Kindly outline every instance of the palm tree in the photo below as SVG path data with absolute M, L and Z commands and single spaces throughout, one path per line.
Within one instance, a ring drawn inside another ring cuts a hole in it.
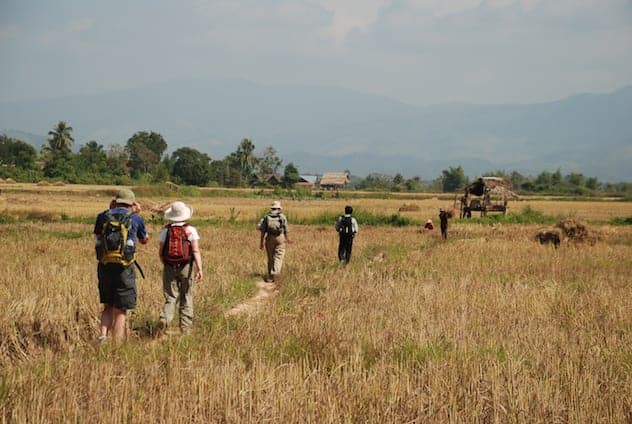
M 51 150 L 56 151 L 66 150 L 69 151 L 71 146 L 74 142 L 72 135 L 73 128 L 67 125 L 66 121 L 59 121 L 53 130 L 49 131 L 48 136 L 49 134 L 48 142 Z
M 250 140 L 246 138 L 242 139 L 238 148 L 237 154 L 242 174 L 243 176 L 250 176 L 246 174 L 251 173 L 256 159 L 254 152 L 255 148 L 254 143 Z

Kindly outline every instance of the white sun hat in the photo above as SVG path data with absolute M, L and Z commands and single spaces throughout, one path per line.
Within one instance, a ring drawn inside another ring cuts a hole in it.
M 177 201 L 172 203 L 170 207 L 166 210 L 164 215 L 166 219 L 176 222 L 182 222 L 188 220 L 192 215 L 192 208 L 181 201 Z
M 274 201 L 271 206 L 270 208 L 273 209 L 282 209 L 280 201 Z

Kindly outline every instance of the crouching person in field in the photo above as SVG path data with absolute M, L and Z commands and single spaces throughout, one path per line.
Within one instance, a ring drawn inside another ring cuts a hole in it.
M 135 196 L 131 190 L 121 189 L 111 204 L 110 208 L 97 216 L 94 230 L 96 237 L 95 251 L 99 261 L 97 269 L 99 294 L 100 300 L 104 307 L 101 317 L 99 343 L 106 343 L 109 335 L 117 341 L 121 341 L 125 338 L 126 328 L 126 311 L 135 309 L 137 298 L 135 275 L 136 255 L 136 243 L 146 244 L 149 239 L 143 220 L 136 211 L 140 212 L 140 207 L 136 207 Z
M 265 247 L 267 255 L 267 273 L 264 279 L 267 282 L 271 282 L 280 283 L 281 273 L 285 253 L 286 243 L 291 243 L 287 235 L 288 231 L 287 218 L 281 212 L 281 205 L 279 201 L 276 201 L 271 205 L 270 212 L 263 217 L 256 226 L 260 233 L 260 250 Z
M 163 266 L 163 290 L 165 302 L 160 314 L 158 326 L 158 335 L 162 335 L 174 317 L 176 306 L 179 306 L 179 323 L 182 334 L 190 333 L 194 315 L 193 308 L 193 283 L 200 283 L 203 278 L 203 270 L 199 242 L 200 238 L 197 229 L 186 222 L 192 215 L 192 208 L 181 201 L 176 201 L 164 212 L 164 217 L 172 222 L 163 229 L 159 236 L 159 253 Z M 193 280 L 193 272 L 194 264 L 196 269 L 195 278 Z

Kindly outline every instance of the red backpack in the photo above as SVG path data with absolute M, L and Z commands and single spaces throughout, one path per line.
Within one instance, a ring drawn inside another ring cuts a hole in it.
M 192 262 L 193 259 L 191 243 L 188 239 L 186 228 L 189 224 L 180 225 L 170 224 L 165 227 L 167 230 L 166 238 L 162 249 L 161 256 L 163 263 L 173 265 L 180 265 Z

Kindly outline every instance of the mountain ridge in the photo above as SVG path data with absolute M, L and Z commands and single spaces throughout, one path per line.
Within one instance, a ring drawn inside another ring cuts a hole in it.
M 426 106 L 414 106 L 389 98 L 336 87 L 288 85 L 263 85 L 240 79 L 224 80 L 195 79 L 174 81 L 103 93 L 44 100 L 0 103 L 0 128 L 10 128 L 32 134 L 46 134 L 58 120 L 66 120 L 75 130 L 76 145 L 81 145 L 93 139 L 103 144 L 124 143 L 134 132 L 148 130 L 163 134 L 171 151 L 184 146 L 196 148 L 215 158 L 220 158 L 233 151 L 242 138 L 251 138 L 259 149 L 272 144 L 286 162 L 293 161 L 300 169 L 323 172 L 332 169 L 350 169 L 355 175 L 365 175 L 370 172 L 397 173 L 432 178 L 448 166 L 462 165 L 469 176 L 496 169 L 509 169 L 531 174 L 560 167 L 565 172 L 579 172 L 605 180 L 631 180 L 632 176 L 629 165 L 632 152 L 632 85 L 609 93 L 581 93 L 555 101 L 531 104 L 480 105 L 456 103 Z

